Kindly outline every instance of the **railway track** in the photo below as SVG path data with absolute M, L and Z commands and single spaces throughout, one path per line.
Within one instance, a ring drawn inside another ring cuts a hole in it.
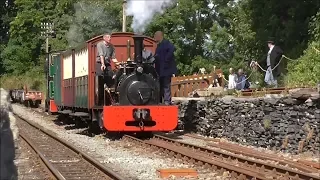
M 309 173 L 304 172 L 287 167 L 264 162 L 238 155 L 217 150 L 209 149 L 185 143 L 180 142 L 160 135 L 156 135 L 152 138 L 147 140 L 143 140 L 136 138 L 132 136 L 124 135 L 124 139 L 148 148 L 165 153 L 170 156 L 173 156 L 177 158 L 182 159 L 191 163 L 206 167 L 207 168 L 211 168 L 222 174 L 226 172 L 229 172 L 228 176 L 233 179 L 277 179 L 286 180 L 293 179 L 291 180 L 302 179 L 316 180 L 320 179 L 319 176 Z
M 55 180 L 56 178 L 47 167 L 38 155 L 23 137 L 19 135 L 19 147 L 16 152 L 16 156 L 15 163 L 18 168 L 18 178 L 21 179 L 34 179 L 51 180 Z
M 101 179 L 106 180 L 110 179 L 117 180 L 124 180 L 124 178 L 119 175 L 109 168 L 104 166 L 100 163 L 85 153 L 80 151 L 80 150 L 67 142 L 61 139 L 54 134 L 46 130 L 31 122 L 16 115 L 17 119 L 17 124 L 19 128 L 19 133 L 21 137 L 37 154 L 41 160 L 43 162 L 53 175 L 55 179 L 63 180 L 68 179 L 94 179 L 96 180 Z
M 211 139 L 202 137 L 195 134 L 182 134 L 184 135 L 193 138 L 202 140 L 208 142 L 207 145 L 213 147 L 225 150 L 236 154 L 240 154 L 263 160 L 268 160 L 277 162 L 282 165 L 286 165 L 300 170 L 303 171 L 311 173 L 316 172 L 320 172 L 320 169 L 319 164 L 311 161 L 301 160 L 295 161 L 282 157 L 276 156 L 269 154 L 257 151 L 247 147 L 245 147 L 230 143 L 217 141 L 217 139 Z

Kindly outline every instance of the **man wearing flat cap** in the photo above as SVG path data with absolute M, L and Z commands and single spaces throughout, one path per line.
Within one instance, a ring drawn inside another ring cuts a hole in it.
M 267 42 L 267 43 L 269 50 L 266 57 L 262 59 L 259 63 L 263 67 L 266 69 L 265 77 L 264 81 L 270 86 L 272 86 L 277 87 L 278 83 L 277 84 L 277 80 L 281 74 L 281 70 L 279 66 L 280 64 L 280 60 L 282 57 L 283 53 L 282 49 L 278 46 L 275 46 L 274 38 L 269 38 L 269 39 Z

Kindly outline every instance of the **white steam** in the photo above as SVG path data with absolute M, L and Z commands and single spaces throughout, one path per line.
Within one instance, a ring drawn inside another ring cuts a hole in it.
M 127 3 L 126 14 L 129 16 L 133 16 L 133 21 L 131 27 L 133 28 L 134 32 L 138 32 L 140 33 L 144 32 L 146 27 L 151 21 L 153 17 L 156 13 L 158 13 L 162 14 L 165 10 L 167 8 L 173 4 L 174 0 L 129 0 Z

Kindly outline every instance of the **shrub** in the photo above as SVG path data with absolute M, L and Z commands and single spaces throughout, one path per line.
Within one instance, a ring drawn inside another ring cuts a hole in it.
M 315 42 L 310 44 L 308 48 L 304 51 L 304 55 L 295 61 L 291 61 L 288 63 L 288 67 L 289 71 L 287 76 L 285 79 L 287 87 L 288 86 L 315 86 L 318 82 L 319 84 L 320 76 L 320 52 L 316 51 L 320 49 L 320 45 L 319 41 L 318 43 Z

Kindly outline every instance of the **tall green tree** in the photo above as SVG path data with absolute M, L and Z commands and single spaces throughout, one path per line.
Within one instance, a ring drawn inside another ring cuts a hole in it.
M 3 52 L 7 43 L 9 40 L 9 35 L 10 23 L 16 15 L 16 10 L 14 2 L 14 0 L 1 0 L 0 3 L 0 52 Z M 3 66 L 3 59 L 0 53 L 0 74 L 4 73 L 5 72 L 5 68 Z
M 2 54 L 4 64 L 7 71 L 16 74 L 21 74 L 27 71 L 31 67 L 39 64 L 39 55 L 41 51 L 41 47 L 43 43 L 41 36 L 41 28 L 40 26 L 41 22 L 45 22 L 49 21 L 55 13 L 54 8 L 56 4 L 56 1 L 48 0 L 41 1 L 31 0 L 17 0 L 14 2 L 17 8 L 17 14 L 13 21 L 10 24 L 10 38 L 7 46 L 4 50 Z
M 66 35 L 68 42 L 70 46 L 76 46 L 97 35 L 108 32 L 117 31 L 121 31 L 121 25 L 119 17 L 121 5 L 118 1 L 110 0 L 105 2 L 101 0 L 99 1 L 94 0 L 88 1 L 83 0 L 74 4 L 74 8 L 75 12 L 73 16 L 69 18 L 69 22 L 70 28 Z
M 258 48 L 262 50 L 266 48 L 266 43 L 267 38 L 271 36 L 275 38 L 277 42 L 282 48 L 287 55 L 293 58 L 299 57 L 308 44 L 309 35 L 308 30 L 311 17 L 316 14 L 320 7 L 320 1 L 316 0 L 303 1 L 297 0 L 284 0 L 280 1 L 274 0 L 265 1 L 255 0 L 250 0 L 248 5 L 250 17 L 252 21 L 252 27 L 256 33 L 256 40 L 259 44 Z
M 166 37 L 174 43 L 176 47 L 176 57 L 178 64 L 180 74 L 189 74 L 195 71 L 198 71 L 198 67 L 191 66 L 195 59 L 203 63 L 196 63 L 197 66 L 202 66 L 208 63 L 208 58 L 211 52 L 205 48 L 205 44 L 207 39 L 211 32 L 210 29 L 213 25 L 217 17 L 214 10 L 214 7 L 210 7 L 211 0 L 179 0 L 177 4 L 173 7 L 169 8 L 163 15 L 159 15 L 155 17 L 153 22 L 149 26 L 146 32 L 147 35 L 153 35 L 154 31 L 161 30 L 166 34 Z

